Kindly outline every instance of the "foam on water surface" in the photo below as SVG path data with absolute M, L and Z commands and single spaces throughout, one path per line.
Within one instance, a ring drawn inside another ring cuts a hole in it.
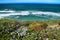
M 47 19 L 48 16 L 52 16 L 53 18 L 51 18 L 52 20 L 55 16 L 55 18 L 58 17 L 56 18 L 60 17 L 60 13 L 53 12 L 49 12 L 37 11 L 19 11 L 7 10 L 4 10 L 0 11 L 0 19 L 6 17 L 12 16 L 16 16 L 17 19 L 19 16 L 24 16 L 33 15 L 37 17 L 38 16 L 46 17 Z M 2 15 L 2 13 L 3 13 L 3 14 Z M 17 17 L 17 15 L 18 15 L 18 16 Z

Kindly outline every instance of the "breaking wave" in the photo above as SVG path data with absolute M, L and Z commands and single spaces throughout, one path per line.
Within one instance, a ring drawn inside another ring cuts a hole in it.
M 30 15 L 41 16 L 41 15 L 46 16 L 55 16 L 60 17 L 60 13 L 53 12 L 49 12 L 37 11 L 19 11 L 7 10 L 1 10 L 0 13 L 0 18 L 2 18 L 15 15 L 20 15 L 24 16 L 27 15 L 25 16 Z

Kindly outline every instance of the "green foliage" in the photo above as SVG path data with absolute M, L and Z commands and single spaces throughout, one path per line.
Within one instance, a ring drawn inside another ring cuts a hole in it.
M 45 23 L 43 23 L 42 26 L 45 30 L 46 29 L 48 25 Z
M 30 21 L 29 22 L 27 21 L 24 22 L 23 20 L 23 22 L 17 21 L 6 19 L 0 19 L 0 40 L 9 40 L 13 39 L 18 40 L 37 40 L 35 39 L 41 40 L 45 37 L 48 37 L 50 39 L 48 40 L 53 40 L 55 36 L 55 38 L 56 40 L 60 40 L 60 28 L 59 30 L 55 29 L 49 29 L 51 28 L 47 29 L 48 25 L 51 25 L 56 24 L 60 22 L 59 20 L 55 20 L 43 21 L 32 21 L 34 22 Z M 14 31 L 16 30 L 22 26 L 29 28 L 28 29 L 26 32 L 26 34 L 22 36 L 20 35 L 21 36 L 17 35 L 21 33 L 22 32 L 18 32 L 19 30 L 16 32 Z M 12 34 L 10 33 L 15 32 Z

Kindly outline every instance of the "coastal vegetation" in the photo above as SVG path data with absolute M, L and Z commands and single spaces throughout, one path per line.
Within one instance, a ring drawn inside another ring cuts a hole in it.
M 7 19 L 0 19 L 0 40 L 60 40 L 60 20 L 54 20 L 40 21 L 19 21 Z

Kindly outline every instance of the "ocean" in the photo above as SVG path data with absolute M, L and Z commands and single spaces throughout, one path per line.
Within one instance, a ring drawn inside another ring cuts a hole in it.
M 29 5 L 29 3 L 25 4 L 27 3 L 23 4 L 25 3 L 21 4 L 19 3 L 15 4 L 17 3 L 13 4 L 12 3 L 10 4 L 0 4 L 0 19 L 4 19 L 2 18 L 6 19 L 4 18 L 16 20 L 27 21 L 33 21 L 31 20 L 35 21 L 46 20 L 60 20 L 60 4 L 34 4 L 30 3 Z

